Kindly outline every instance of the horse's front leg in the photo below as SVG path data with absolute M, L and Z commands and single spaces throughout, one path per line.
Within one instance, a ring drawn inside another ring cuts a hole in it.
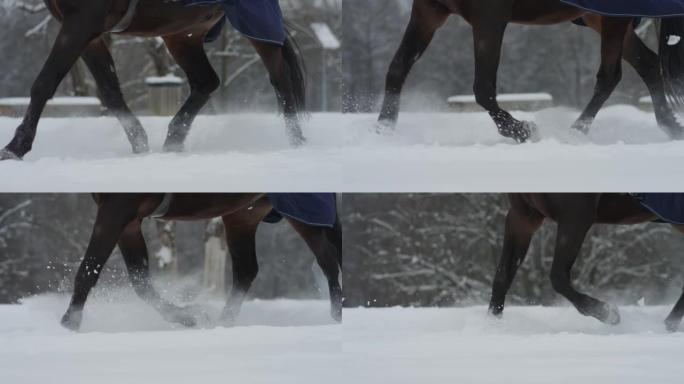
M 619 83 L 622 76 L 622 68 L 621 64 L 623 51 L 623 44 L 626 38 L 627 32 L 633 19 L 629 18 L 614 18 L 602 17 L 600 20 L 600 28 L 594 27 L 600 31 L 602 43 L 601 48 L 601 65 L 597 77 L 597 83 L 591 100 L 572 127 L 587 135 L 596 116 Z
M 250 41 L 263 61 L 269 73 L 270 80 L 275 90 L 277 98 L 285 119 L 287 134 L 291 146 L 298 147 L 306 143 L 300 124 L 300 117 L 306 113 L 306 82 L 298 53 L 289 39 L 281 46 L 250 39 Z
M 240 212 L 223 218 L 227 242 L 232 263 L 232 273 L 233 277 L 232 288 L 221 316 L 221 323 L 226 326 L 230 326 L 234 324 L 240 312 L 243 303 L 250 288 L 258 273 L 258 262 L 257 262 L 255 238 L 258 225 L 262 216 L 257 215 L 252 212 Z
M 474 17 L 471 21 L 473 28 L 475 56 L 475 74 L 474 93 L 478 104 L 486 109 L 495 123 L 500 134 L 505 137 L 513 139 L 520 143 L 526 142 L 531 136 L 536 127 L 533 123 L 516 120 L 511 114 L 500 107 L 497 101 L 497 78 L 503 40 L 509 17 L 508 15 L 486 14 Z
M 60 31 L 46 62 L 31 88 L 31 100 L 22 122 L 16 130 L 13 139 L 0 153 L 0 160 L 15 159 L 22 159 L 31 149 L 34 141 L 39 120 L 48 100 L 52 98 L 61 82 L 89 44 L 104 32 L 106 18 L 109 7 L 95 1 L 94 2 L 70 7 L 66 10 Z
M 386 75 L 385 94 L 380 114 L 378 131 L 382 131 L 388 128 L 393 129 L 398 119 L 401 93 L 407 77 L 414 64 L 418 61 L 431 42 L 436 32 L 447 20 L 449 13 L 444 6 L 432 0 L 418 0 L 414 2 L 411 17 L 400 45 L 393 59 Z
M 134 195 L 110 195 L 104 197 L 99 207 L 94 227 L 85 256 L 80 266 L 75 280 L 74 291 L 68 309 L 62 318 L 61 322 L 64 327 L 77 331 L 81 325 L 83 309 L 88 295 L 97 282 L 102 270 L 114 249 L 125 227 L 135 219 L 139 205 L 142 200 L 140 196 Z
M 136 219 L 129 223 L 125 228 L 119 239 L 118 244 L 125 262 L 129 279 L 135 291 L 138 296 L 157 310 L 167 321 L 181 324 L 188 327 L 192 327 L 196 325 L 197 321 L 195 317 L 186 309 L 177 306 L 163 299 L 153 286 L 150 277 L 148 253 L 146 243 L 141 228 L 141 219 Z
M 220 85 L 220 80 L 209 60 L 204 49 L 204 40 L 205 33 L 185 33 L 164 37 L 166 45 L 174 58 L 186 74 L 188 79 L 191 91 L 189 96 L 170 124 L 166 140 L 163 147 L 165 152 L 183 152 L 184 144 L 195 118 L 210 99 L 211 95 Z
M 489 308 L 489 313 L 495 316 L 500 317 L 503 313 L 506 296 L 512 284 L 516 274 L 519 268 L 522 264 L 528 252 L 531 240 L 534 234 L 539 228 L 543 222 L 544 218 L 527 207 L 523 209 L 513 206 L 509 212 L 506 219 L 504 241 L 502 252 L 492 286 L 492 293 Z

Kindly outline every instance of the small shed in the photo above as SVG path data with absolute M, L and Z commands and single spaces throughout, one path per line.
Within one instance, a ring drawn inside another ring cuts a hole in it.
M 182 87 L 184 83 L 183 79 L 174 75 L 170 74 L 162 77 L 150 77 L 146 78 L 145 82 L 148 88 L 149 109 L 151 114 L 157 116 L 172 116 L 177 113 L 182 101 L 183 92 Z
M 328 75 L 328 63 L 331 57 L 331 53 L 340 49 L 341 45 L 340 41 L 326 22 L 311 22 L 310 27 L 321 50 L 321 110 L 326 112 L 329 108 Z
M 514 94 L 501 94 L 497 96 L 497 100 L 501 108 L 508 110 L 523 111 L 537 111 L 554 106 L 554 99 L 549 93 L 516 93 Z M 481 111 L 482 109 L 477 103 L 474 95 L 457 95 L 448 98 L 447 102 L 450 107 L 457 112 L 472 112 Z

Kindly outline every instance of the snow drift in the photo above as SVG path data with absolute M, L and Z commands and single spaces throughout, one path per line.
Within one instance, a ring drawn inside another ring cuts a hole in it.
M 331 324 L 328 315 L 328 303 L 324 301 L 259 301 L 246 303 L 238 327 L 185 329 L 167 323 L 129 291 L 126 296 L 96 296 L 87 305 L 83 333 L 73 333 L 61 328 L 58 321 L 68 302 L 67 296 L 42 296 L 29 299 L 21 305 L 0 305 L 0 381 L 8 383 L 54 382 L 59 383 L 178 383 L 197 382 L 298 383 L 455 383 L 583 383 L 678 383 L 684 373 L 680 360 L 684 349 L 684 333 L 667 334 L 662 323 L 670 307 L 621 307 L 623 322 L 615 328 L 582 316 L 572 307 L 508 307 L 502 320 L 488 319 L 485 307 L 446 309 L 391 308 L 387 309 L 345 309 L 343 326 Z M 208 313 L 218 313 L 218 302 L 206 307 Z
M 679 362 L 684 348 L 684 334 L 665 334 L 662 321 L 667 315 L 669 307 L 633 307 L 621 308 L 623 319 L 622 325 L 612 327 L 579 315 L 574 308 L 508 307 L 503 321 L 487 318 L 485 306 L 459 309 L 362 309 L 345 311 L 344 338 L 345 365 L 354 379 L 349 382 L 376 382 L 381 378 L 383 382 L 402 383 L 584 383 L 675 383 L 680 382 L 684 369 Z
M 70 332 L 59 326 L 59 319 L 68 304 L 66 296 L 42 296 L 27 300 L 23 305 L 0 305 L 0 383 L 162 383 L 166 384 L 195 382 L 292 383 L 316 383 L 332 376 L 334 383 L 342 383 L 336 373 L 341 354 L 341 327 L 333 323 L 329 316 L 328 302 L 286 300 L 270 302 L 247 302 L 237 327 L 229 328 L 183 329 L 167 323 L 147 305 L 132 297 L 123 301 L 102 298 L 90 300 L 86 307 L 82 334 Z M 210 307 L 207 312 L 218 314 L 219 307 Z
M 0 176 L 4 191 L 37 192 L 89 192 L 95 190 L 161 192 L 225 192 L 229 191 L 312 192 L 412 192 L 420 191 L 473 192 L 496 190 L 523 192 L 538 190 L 563 192 L 582 191 L 618 192 L 633 191 L 656 192 L 682 192 L 684 183 L 671 175 L 679 174 L 684 160 L 684 142 L 673 142 L 658 128 L 653 115 L 629 106 L 613 106 L 602 111 L 588 137 L 569 129 L 579 112 L 562 108 L 554 108 L 535 113 L 516 113 L 516 117 L 535 121 L 540 127 L 541 142 L 518 145 L 499 136 L 487 113 L 403 113 L 394 136 L 379 136 L 373 132 L 376 115 L 314 114 L 303 128 L 310 143 L 302 149 L 289 148 L 281 118 L 273 114 L 240 114 L 220 116 L 200 116 L 188 140 L 188 152 L 184 154 L 165 154 L 160 152 L 169 118 L 142 118 L 149 134 L 153 153 L 134 157 L 117 121 L 109 118 L 44 119 L 40 124 L 34 149 L 23 162 L 0 162 Z M 0 117 L 0 142 L 8 142 L 20 120 Z

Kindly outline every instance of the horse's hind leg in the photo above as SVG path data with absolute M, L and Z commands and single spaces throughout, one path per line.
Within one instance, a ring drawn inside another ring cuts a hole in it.
M 671 332 L 675 332 L 679 329 L 682 319 L 684 316 L 684 292 L 675 305 L 673 309 L 665 321 L 666 329 Z
M 150 278 L 148 253 L 146 244 L 141 229 L 141 219 L 136 219 L 129 223 L 125 228 L 119 239 L 118 244 L 125 262 L 130 282 L 138 296 L 153 307 L 168 321 L 181 324 L 185 326 L 191 327 L 196 324 L 196 319 L 182 308 L 176 306 L 162 298 L 152 285 Z
M 289 221 L 295 230 L 300 234 L 314 254 L 320 267 L 328 280 L 331 306 L 331 315 L 334 320 L 340 322 L 342 321 L 343 293 L 340 280 L 342 252 L 341 235 L 341 227 L 337 221 L 335 228 L 327 228 L 311 226 L 289 218 Z
M 623 44 L 628 30 L 632 22 L 632 18 L 616 18 L 602 17 L 601 20 L 600 30 L 602 42 L 601 49 L 601 65 L 597 77 L 597 82 L 593 96 L 591 100 L 572 127 L 583 133 L 587 134 L 597 114 L 613 92 L 621 80 L 622 74 L 622 68 Z
M 88 295 L 97 282 L 102 270 L 114 249 L 120 236 L 127 225 L 136 218 L 138 208 L 142 200 L 139 196 L 111 195 L 104 198 L 98 209 L 96 220 L 87 250 L 76 276 L 73 295 L 68 309 L 61 321 L 62 325 L 73 330 L 79 329 L 82 318 L 82 311 Z
M 304 81 L 297 56 L 291 41 L 286 41 L 283 46 L 261 42 L 256 40 L 249 40 L 263 61 L 269 73 L 270 81 L 274 88 L 285 119 L 288 138 L 291 146 L 297 147 L 306 143 L 300 124 L 300 114 L 304 112 L 306 91 L 303 85 Z
M 102 34 L 108 9 L 97 2 L 91 4 L 74 7 L 65 16 L 62 26 L 47 60 L 31 89 L 31 100 L 23 120 L 10 143 L 0 152 L 0 160 L 15 159 L 20 159 L 31 150 L 36 133 L 38 122 L 48 100 L 53 96 L 61 82 L 89 44 Z
M 559 204 L 564 205 L 556 209 L 560 213 L 557 219 L 558 225 L 555 253 L 551 271 L 551 280 L 553 288 L 559 293 L 566 298 L 585 316 L 592 316 L 605 323 L 612 324 L 618 324 L 620 320 L 619 312 L 616 308 L 585 294 L 579 292 L 571 285 L 571 270 L 576 261 L 585 238 L 593 223 L 597 200 L 592 196 L 583 197 L 573 196 L 568 199 L 562 199 L 562 196 L 556 196 Z
M 385 93 L 379 119 L 380 126 L 392 128 L 397 122 L 400 106 L 401 92 L 407 77 L 413 66 L 420 58 L 431 42 L 436 32 L 447 20 L 449 12 L 444 6 L 433 0 L 414 0 L 411 17 L 399 47 L 391 63 L 386 76 Z
M 163 149 L 168 152 L 181 152 L 184 148 L 184 142 L 197 115 L 210 99 L 211 95 L 220 85 L 220 80 L 208 59 L 204 47 L 204 34 L 199 33 L 190 35 L 183 34 L 166 37 L 164 39 L 169 51 L 187 75 L 191 90 L 190 95 L 170 124 L 168 134 Z
M 221 322 L 225 325 L 232 325 L 238 316 L 243 303 L 250 288 L 258 273 L 258 265 L 255 240 L 256 232 L 262 216 L 249 213 L 242 215 L 237 213 L 223 217 L 227 242 L 232 263 L 233 279 L 231 290 L 221 317 Z
M 660 65 L 658 55 L 646 46 L 631 27 L 625 40 L 623 56 L 625 60 L 632 65 L 648 87 L 652 99 L 657 122 L 668 134 L 672 139 L 680 139 L 684 137 L 684 129 L 678 121 L 675 113 L 668 103 L 665 95 L 664 82 L 660 69 Z
M 496 272 L 492 288 L 492 294 L 489 308 L 489 312 L 495 316 L 501 316 L 504 309 L 506 295 L 510 288 L 517 272 L 526 257 L 532 237 L 542 224 L 544 219 L 542 215 L 535 211 L 530 207 L 522 206 L 512 197 L 512 206 L 508 213 L 506 220 L 504 241 L 502 253 Z
M 145 131 L 140 122 L 131 111 L 125 101 L 122 93 L 111 54 L 105 42 L 101 38 L 92 42 L 85 50 L 83 57 L 97 84 L 100 96 L 106 108 L 117 117 L 123 127 L 134 153 L 143 153 L 148 151 L 148 139 Z

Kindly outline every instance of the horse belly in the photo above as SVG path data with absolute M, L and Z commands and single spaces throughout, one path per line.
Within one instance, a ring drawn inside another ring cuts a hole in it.
M 187 220 L 208 219 L 219 217 L 235 213 L 244 209 L 248 209 L 256 214 L 260 214 L 265 217 L 270 211 L 270 204 L 263 194 L 250 193 L 238 194 L 232 194 L 212 193 L 210 194 L 174 194 L 172 198 L 167 213 L 163 218 L 183 221 Z
M 172 35 L 188 31 L 203 30 L 208 30 L 216 24 L 223 15 L 223 10 L 221 6 L 205 6 L 185 7 L 178 3 L 166 3 L 162 0 L 149 0 L 145 1 L 141 1 L 130 26 L 123 34 L 142 36 L 163 36 Z
M 512 17 L 511 21 L 515 23 L 537 25 L 551 25 L 571 21 L 581 17 L 585 12 L 578 8 L 570 6 L 558 0 L 516 0 L 513 6 Z
M 633 224 L 637 224 L 656 220 L 657 216 L 649 211 L 640 204 L 635 197 L 625 194 L 602 194 L 598 204 L 596 216 L 596 222 L 602 224 L 619 224 L 624 225 Z

